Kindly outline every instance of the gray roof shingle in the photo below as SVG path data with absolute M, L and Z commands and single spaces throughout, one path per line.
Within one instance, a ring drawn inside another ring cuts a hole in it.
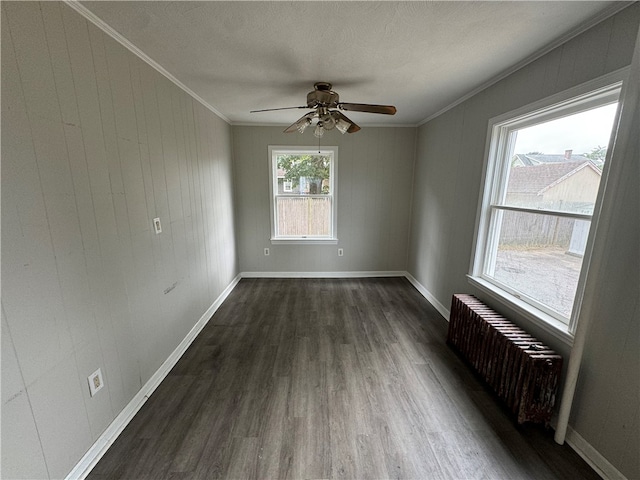
M 564 177 L 572 174 L 585 167 L 590 166 L 599 172 L 588 158 L 586 161 L 568 161 L 535 165 L 513 167 L 510 171 L 507 187 L 507 193 L 534 194 L 540 194 L 543 190 Z
M 588 157 L 581 155 L 571 155 L 570 159 L 566 159 L 564 154 L 516 154 L 515 156 L 522 162 L 524 166 L 529 166 L 541 164 L 556 163 L 569 163 L 578 161 L 580 162 L 589 161 Z

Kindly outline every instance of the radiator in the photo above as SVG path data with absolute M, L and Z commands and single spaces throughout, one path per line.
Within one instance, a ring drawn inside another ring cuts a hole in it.
M 447 343 L 460 353 L 495 392 L 498 396 L 516 416 L 518 423 L 532 422 L 549 424 L 553 410 L 562 366 L 562 357 L 552 350 L 471 295 L 455 294 L 452 301 Z

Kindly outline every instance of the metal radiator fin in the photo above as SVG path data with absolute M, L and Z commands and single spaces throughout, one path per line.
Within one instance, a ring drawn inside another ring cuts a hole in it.
M 562 366 L 562 357 L 533 337 L 471 295 L 455 294 L 452 301 L 447 343 L 456 349 L 470 364 L 504 402 L 509 409 L 516 415 L 518 423 L 531 422 L 543 422 L 548 425 L 553 412 Z

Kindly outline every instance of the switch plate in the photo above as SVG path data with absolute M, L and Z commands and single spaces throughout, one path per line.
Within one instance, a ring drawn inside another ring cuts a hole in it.
M 153 219 L 153 223 L 156 235 L 162 232 L 161 222 L 159 217 Z
M 100 368 L 97 370 L 88 377 L 88 381 L 91 395 L 93 397 L 99 390 L 103 388 L 104 384 L 102 374 Z

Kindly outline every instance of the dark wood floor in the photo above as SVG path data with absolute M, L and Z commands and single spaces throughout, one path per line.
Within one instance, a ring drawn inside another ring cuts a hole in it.
M 243 279 L 185 354 L 95 468 L 89 478 L 174 479 L 252 478 L 269 479 L 380 479 L 389 478 L 446 479 L 595 479 L 600 478 L 568 447 L 554 444 L 551 432 L 539 427 L 516 427 L 512 419 L 445 343 L 447 323 L 404 278 L 374 279 Z

